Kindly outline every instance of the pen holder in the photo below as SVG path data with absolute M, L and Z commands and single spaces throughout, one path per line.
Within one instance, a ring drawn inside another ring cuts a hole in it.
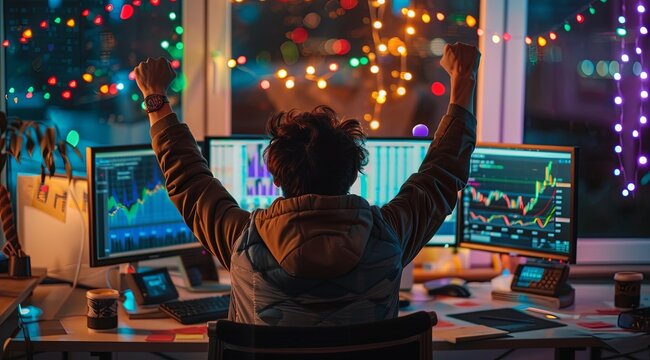
M 9 277 L 16 278 L 27 278 L 31 277 L 31 265 L 30 256 L 9 256 L 9 267 L 8 271 Z

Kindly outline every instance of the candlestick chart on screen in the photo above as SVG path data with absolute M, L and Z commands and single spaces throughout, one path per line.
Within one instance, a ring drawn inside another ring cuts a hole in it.
M 571 176 L 570 157 L 566 158 L 559 155 L 547 157 L 541 156 L 513 156 L 504 151 L 503 155 L 496 153 L 482 154 L 480 149 L 471 160 L 469 183 L 463 194 L 465 232 L 474 242 L 497 243 L 511 247 L 520 247 L 557 252 L 568 252 L 571 197 Z

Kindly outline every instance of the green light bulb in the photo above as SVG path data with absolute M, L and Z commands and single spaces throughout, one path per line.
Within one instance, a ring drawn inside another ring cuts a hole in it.
M 80 138 L 78 131 L 72 130 L 67 134 L 66 138 L 66 142 L 70 144 L 71 146 L 75 147 L 78 145 Z

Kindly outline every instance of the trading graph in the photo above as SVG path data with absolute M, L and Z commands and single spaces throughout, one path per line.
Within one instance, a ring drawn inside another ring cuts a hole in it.
M 411 175 L 417 171 L 426 155 L 431 141 L 427 139 L 404 139 L 398 140 L 376 139 L 368 139 L 366 146 L 369 154 L 368 163 L 351 188 L 350 193 L 356 194 L 366 199 L 371 205 L 382 206 L 386 204 L 398 194 L 401 187 Z M 433 245 L 454 245 L 456 238 L 456 209 L 447 217 L 428 244 Z
M 272 176 L 266 167 L 263 157 L 263 152 L 268 143 L 267 139 L 211 139 L 209 146 L 210 167 L 215 177 L 220 180 L 223 185 L 237 201 L 240 207 L 249 211 L 259 208 L 267 208 L 281 193 L 280 189 L 274 185 Z
M 263 152 L 269 141 L 265 139 L 216 138 L 209 140 L 209 164 L 214 175 L 238 202 L 241 208 L 251 211 L 258 208 L 267 208 L 281 193 L 280 189 L 274 185 L 272 177 L 265 165 L 263 157 Z M 363 197 L 372 205 L 383 206 L 395 197 L 406 180 L 417 171 L 429 148 L 430 140 L 424 139 L 404 139 L 400 140 L 368 139 L 366 146 L 369 153 L 369 162 L 350 189 L 350 193 Z M 455 245 L 456 223 L 456 215 L 455 210 L 444 222 L 429 244 L 438 245 Z
M 571 200 L 571 153 L 491 148 L 477 148 L 471 160 L 469 181 L 463 195 L 465 234 L 466 239 L 471 242 L 488 243 L 510 247 L 569 254 Z
M 105 257 L 124 255 L 130 253 L 136 254 L 153 248 L 172 247 L 183 247 L 195 245 L 196 241 L 177 210 L 169 199 L 157 161 L 150 150 L 129 152 L 101 153 L 96 155 L 96 169 L 95 182 L 97 203 L 95 205 L 99 230 L 104 240 L 98 247 Z

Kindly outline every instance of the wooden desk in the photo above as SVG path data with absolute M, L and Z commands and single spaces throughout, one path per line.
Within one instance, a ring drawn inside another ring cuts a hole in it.
M 32 347 L 34 351 L 54 351 L 58 352 L 75 351 L 114 352 L 124 351 L 151 352 L 207 352 L 207 336 L 201 341 L 178 341 L 163 343 L 145 342 L 146 337 L 154 330 L 171 329 L 183 327 L 172 319 L 143 320 L 129 320 L 122 309 L 119 314 L 119 326 L 117 330 L 107 333 L 90 333 L 86 327 L 85 308 L 81 307 L 75 315 L 60 320 L 68 333 L 67 335 L 32 337 Z M 592 336 L 593 332 L 576 325 L 577 319 L 563 320 L 568 326 L 558 328 L 512 334 L 511 338 L 505 338 L 477 341 L 456 345 L 435 338 L 436 327 L 434 330 L 433 349 L 437 351 L 446 350 L 509 349 L 553 348 L 560 357 L 571 357 L 575 348 L 599 348 L 607 346 L 603 341 Z M 416 285 L 411 293 L 412 305 L 405 313 L 421 310 L 435 310 L 441 320 L 458 325 L 467 324 L 446 315 L 484 309 L 509 307 L 524 308 L 528 305 L 490 300 L 490 284 L 471 284 L 470 289 L 474 295 L 470 299 L 452 298 L 441 298 L 433 299 L 426 295 L 421 285 Z M 609 308 L 613 300 L 613 284 L 599 285 L 573 285 L 576 289 L 576 304 L 568 309 L 562 309 L 557 312 L 577 315 L 592 312 L 596 309 Z M 9 348 L 20 352 L 24 347 L 24 342 L 20 334 L 9 343 Z M 35 289 L 34 298 L 35 302 L 44 298 L 46 286 Z M 616 317 L 612 316 L 595 319 L 586 318 L 584 314 L 581 321 L 607 321 L 615 323 Z M 644 284 L 644 303 L 650 306 L 650 286 Z M 479 305 L 470 307 L 460 307 L 455 304 L 469 301 Z M 648 338 L 646 344 L 650 342 L 650 334 Z
M 5 342 L 6 339 L 13 335 L 18 326 L 18 305 L 22 303 L 32 292 L 45 276 L 45 269 L 34 269 L 35 276 L 24 279 L 9 279 L 6 275 L 0 276 L 0 359 L 3 357 L 1 345 Z M 12 294 L 8 296 L 5 292 L 11 289 Z
M 42 269 L 34 269 L 34 276 L 29 278 L 21 279 L 13 279 L 9 278 L 5 275 L 0 276 L 0 325 L 4 322 L 17 307 L 20 303 L 24 301 L 44 278 L 46 272 Z M 11 289 L 13 295 L 5 295 L 3 290 Z

